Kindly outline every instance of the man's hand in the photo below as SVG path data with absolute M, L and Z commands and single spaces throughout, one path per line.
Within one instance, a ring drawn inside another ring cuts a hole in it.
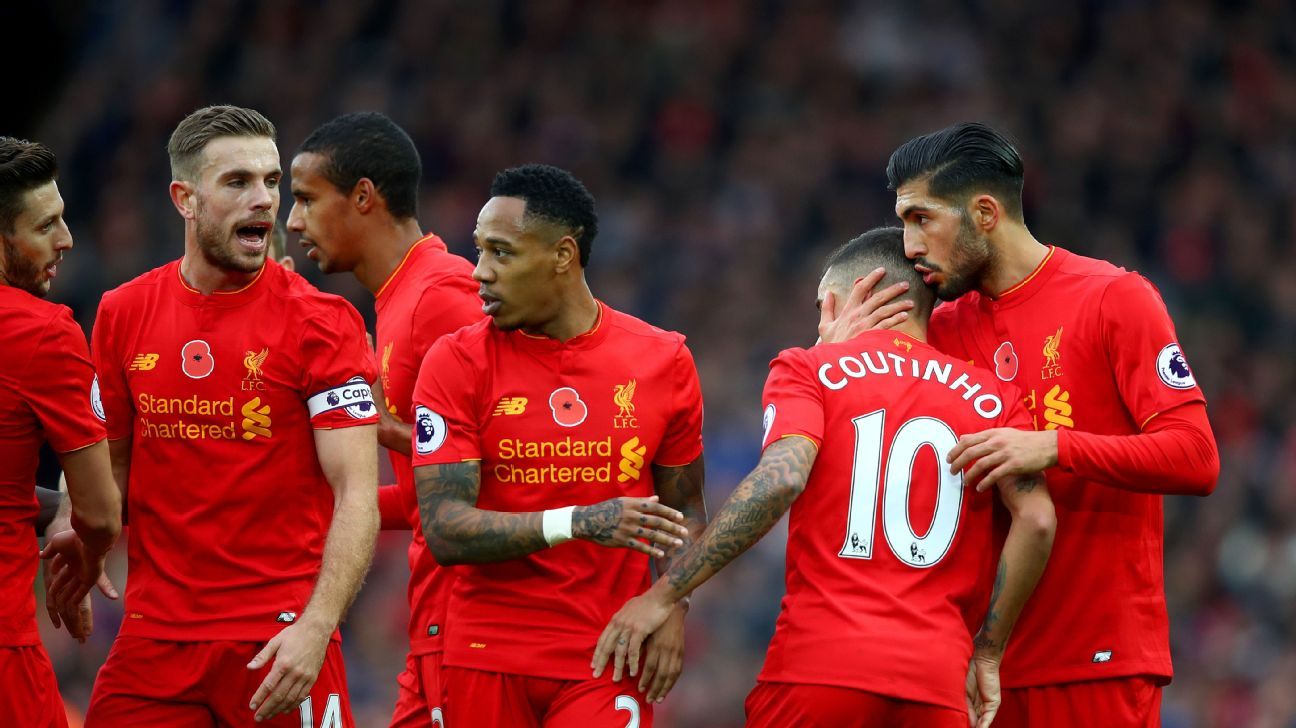
M 683 539 L 689 536 L 682 512 L 660 504 L 656 495 L 647 498 L 620 497 L 587 506 L 575 507 L 572 516 L 572 536 L 605 546 L 630 548 L 658 558 L 665 557 L 665 551 L 657 546 L 673 549 L 683 545 Z M 639 539 L 647 539 L 652 545 L 644 543 Z
M 651 703 L 661 703 L 677 681 L 682 671 L 685 640 L 684 618 L 687 611 L 682 604 L 676 606 L 671 612 L 665 623 L 651 634 L 646 641 L 647 650 L 638 687 L 639 691 L 646 694 L 646 702 Z
M 1001 704 L 1001 693 L 999 675 L 999 659 L 975 653 L 970 664 L 966 684 L 966 695 L 969 721 L 969 725 L 978 728 L 989 728 Z
M 628 601 L 612 618 L 599 638 L 591 665 L 595 679 L 602 675 L 609 658 L 613 658 L 613 681 L 618 682 L 622 679 L 623 670 L 628 664 L 630 677 L 635 677 L 638 671 L 641 646 L 646 638 L 660 628 L 677 610 L 677 604 L 664 597 L 653 587 L 647 592 Z M 682 612 L 679 618 L 680 628 L 682 632 Z
M 251 670 L 259 670 L 273 659 L 270 670 L 252 697 L 249 708 L 256 710 L 255 719 L 259 722 L 296 708 L 308 695 L 319 675 L 333 631 L 304 620 L 285 628 L 271 639 L 246 667 Z
M 966 469 L 965 482 L 976 483 L 976 492 L 984 492 L 1006 477 L 1036 474 L 1056 465 L 1058 461 L 1057 432 L 1021 430 L 1013 428 L 995 428 L 962 437 L 947 455 L 951 474 Z
M 839 302 L 831 291 L 826 293 L 820 307 L 820 318 L 818 329 L 821 343 L 837 343 L 849 340 L 868 330 L 877 329 L 889 329 L 906 320 L 914 304 L 911 300 L 893 301 L 908 290 L 909 284 L 905 282 L 896 283 L 880 291 L 874 291 L 875 286 L 885 277 L 885 268 L 878 268 L 863 278 L 856 281 L 844 302 Z
M 119 594 L 103 571 L 105 556 L 94 557 L 86 553 L 84 545 L 74 531 L 68 529 L 51 535 L 41 553 L 44 564 L 46 592 L 46 609 L 55 628 L 65 625 L 72 636 L 82 643 L 92 632 L 92 613 L 89 592 L 95 584 L 109 599 L 117 599 Z

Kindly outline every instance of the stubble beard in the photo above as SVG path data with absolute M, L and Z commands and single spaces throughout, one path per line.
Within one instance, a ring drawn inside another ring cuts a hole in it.
M 5 267 L 3 271 L 3 279 L 9 285 L 41 298 L 46 297 L 50 289 L 50 280 L 42 280 L 42 269 L 19 250 L 15 244 L 6 239 L 3 244 L 5 259 Z
M 205 260 L 213 266 L 226 272 L 254 273 L 261 269 L 264 263 L 268 247 L 259 253 L 248 255 L 241 254 L 235 249 L 231 231 L 220 226 L 206 221 L 203 214 L 203 206 L 200 201 L 197 207 L 197 225 L 196 234 L 198 246 Z

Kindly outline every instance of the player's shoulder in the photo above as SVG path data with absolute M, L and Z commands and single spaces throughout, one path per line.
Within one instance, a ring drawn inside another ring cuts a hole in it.
M 3 315 L 7 325 L 23 320 L 43 326 L 52 321 L 65 321 L 72 325 L 71 311 L 67 306 L 49 301 L 17 288 L 0 284 L 0 310 L 4 311 Z
M 474 358 L 496 347 L 507 333 L 502 331 L 495 326 L 492 319 L 487 316 L 480 320 L 441 337 L 434 343 L 432 349 L 440 348 L 460 352 L 470 358 Z
M 603 303 L 604 319 L 600 325 L 609 326 L 609 333 L 614 333 L 626 339 L 657 348 L 669 347 L 672 352 L 685 344 L 686 338 L 683 334 L 656 326 L 627 313 L 615 309 Z
M 107 310 L 139 298 L 151 295 L 155 291 L 160 290 L 171 277 L 179 275 L 179 260 L 173 260 L 139 275 L 105 292 L 101 299 L 100 310 Z
M 295 316 L 344 316 L 359 315 L 354 306 L 345 298 L 339 295 L 322 291 L 304 277 L 286 269 L 273 260 L 266 260 L 264 275 L 269 277 L 268 283 L 274 288 L 275 294 L 290 307 L 289 317 L 285 321 L 300 321 Z
M 1056 254 L 1060 256 L 1058 271 L 1059 282 L 1068 281 L 1074 284 L 1101 291 L 1115 284 L 1125 285 L 1146 279 L 1137 272 L 1128 270 L 1109 261 L 1086 256 L 1055 247 Z

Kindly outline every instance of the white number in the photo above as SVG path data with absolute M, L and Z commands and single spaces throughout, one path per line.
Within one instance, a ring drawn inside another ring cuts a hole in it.
M 839 554 L 841 558 L 872 559 L 879 490 L 883 490 L 883 530 L 888 546 L 898 559 L 916 568 L 928 568 L 940 562 L 947 553 L 956 535 L 964 490 L 962 473 L 950 474 L 945 464 L 946 455 L 957 443 L 957 436 L 945 422 L 929 417 L 918 417 L 905 422 L 896 433 L 889 450 L 884 484 L 881 469 L 885 415 L 885 410 L 879 410 L 853 419 L 856 440 L 846 538 Z M 938 479 L 936 508 L 930 528 L 924 536 L 917 536 L 909 520 L 909 505 L 913 466 L 922 447 L 931 447 L 936 455 Z
M 624 728 L 639 728 L 640 722 L 640 708 L 638 702 L 633 697 L 626 695 L 619 695 L 615 700 L 615 709 L 618 711 L 628 711 L 632 715 Z
M 325 710 L 318 728 L 342 728 L 343 725 L 339 693 L 330 693 L 327 698 Z M 299 706 L 301 728 L 314 728 L 312 699 L 309 695 Z
M 443 713 L 441 707 L 436 707 L 431 710 L 431 721 L 434 728 L 445 728 Z

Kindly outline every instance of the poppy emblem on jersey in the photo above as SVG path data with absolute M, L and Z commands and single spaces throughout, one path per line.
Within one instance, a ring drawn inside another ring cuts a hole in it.
M 588 414 L 588 407 L 581 399 L 576 390 L 570 387 L 562 387 L 553 391 L 548 399 L 555 422 L 561 426 L 568 427 L 574 427 L 583 423 Z
M 1164 347 L 1160 352 L 1157 359 L 1157 369 L 1159 377 L 1165 385 L 1175 389 L 1189 389 L 1196 386 L 1195 378 L 1187 364 L 1179 345 L 1173 342 Z
M 201 379 L 210 375 L 214 369 L 214 360 L 208 343 L 201 339 L 188 341 L 183 347 L 181 352 L 182 370 L 188 377 L 195 379 Z
M 999 346 L 994 355 L 995 367 L 995 372 L 998 378 L 1004 381 L 1010 381 L 1014 379 L 1018 371 L 1019 361 L 1011 342 L 1005 341 Z
M 633 398 L 635 394 L 637 382 L 633 379 L 626 384 L 620 384 L 614 385 L 614 402 L 619 408 L 619 413 L 613 419 L 614 429 L 639 428 L 637 419 L 634 415 L 635 409 Z
M 90 403 L 93 414 L 101 421 L 106 421 L 106 418 L 102 402 L 100 388 L 97 375 L 93 378 L 90 390 Z
M 416 450 L 418 454 L 426 455 L 436 452 L 445 442 L 447 435 L 447 429 L 445 421 L 442 416 L 426 407 L 421 405 L 415 408 L 415 424 Z

